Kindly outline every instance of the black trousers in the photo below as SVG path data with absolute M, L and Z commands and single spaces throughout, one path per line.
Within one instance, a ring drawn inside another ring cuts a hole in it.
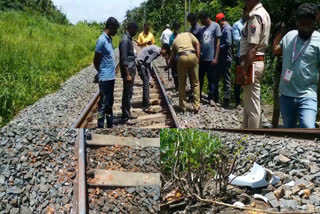
M 178 91 L 179 86 L 178 79 L 178 72 L 177 67 L 177 63 L 176 61 L 172 64 L 171 68 L 172 78 L 173 76 L 176 91 Z
M 126 76 L 123 77 L 123 88 L 122 105 L 122 117 L 123 119 L 127 119 L 130 118 L 131 113 L 130 111 L 131 107 L 131 103 L 133 92 L 134 81 L 135 73 L 136 73 L 134 68 L 134 72 L 132 68 L 131 76 L 133 81 L 129 82 L 126 80 Z
M 240 96 L 241 92 L 241 85 L 237 84 L 236 85 L 236 81 L 234 85 L 234 90 L 235 102 L 236 104 L 240 104 L 241 102 Z M 238 57 L 235 58 L 236 62 L 236 65 L 240 65 L 241 61 L 240 63 L 240 58 Z
M 223 82 L 224 98 L 225 103 L 227 101 L 228 103 L 230 99 L 231 81 L 231 61 L 219 61 L 217 65 L 216 76 L 214 82 L 215 87 L 214 88 L 214 97 L 215 101 L 219 102 L 219 83 L 221 79 L 222 78 L 223 78 Z
M 149 105 L 150 92 L 149 91 L 149 71 L 151 75 L 151 65 L 149 64 L 145 65 L 142 63 L 138 63 L 137 67 L 138 73 L 143 82 L 143 95 L 142 106 L 144 107 L 148 107 Z
M 100 99 L 98 105 L 98 128 L 104 128 L 104 123 L 106 118 L 107 120 L 107 127 L 110 128 L 112 127 L 113 117 L 113 112 L 112 108 L 114 103 L 114 90 L 115 80 L 112 80 L 108 81 L 99 81 Z
M 212 65 L 211 62 L 212 61 L 200 61 L 199 70 L 200 91 L 200 97 L 202 97 L 202 93 L 204 82 L 204 78 L 207 73 L 208 85 L 208 89 L 209 93 L 208 94 L 208 98 L 209 100 L 213 100 L 214 98 L 215 87 L 216 69 L 216 65 Z

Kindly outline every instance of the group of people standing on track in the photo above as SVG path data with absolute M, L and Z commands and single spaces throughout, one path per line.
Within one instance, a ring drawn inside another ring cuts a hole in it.
M 134 47 L 134 37 L 138 31 L 138 26 L 136 22 L 131 22 L 126 25 L 126 30 L 121 39 L 119 45 L 119 63 L 121 76 L 123 80 L 122 107 L 122 111 L 121 122 L 133 125 L 137 116 L 131 112 L 133 89 L 136 72 L 137 71 L 143 82 L 143 90 L 142 107 L 144 111 L 149 111 L 150 107 L 149 99 L 149 84 L 152 71 L 151 62 L 161 55 L 165 57 L 170 54 L 170 49 L 168 45 L 165 45 L 161 48 L 155 45 L 154 37 L 150 30 L 149 24 L 144 24 L 144 31 L 140 33 L 137 41 L 136 41 L 141 50 L 137 54 L 137 48 Z M 115 54 L 112 42 L 112 37 L 115 36 L 120 25 L 116 19 L 111 16 L 106 22 L 104 31 L 97 41 L 94 59 L 94 65 L 98 73 L 98 80 L 100 92 L 100 98 L 98 106 L 98 128 L 105 128 L 105 120 L 107 123 L 107 128 L 112 128 L 114 117 L 113 113 L 114 91 L 116 72 Z
M 171 68 L 175 86 L 179 93 L 179 103 L 181 112 L 187 111 L 186 104 L 186 80 L 189 76 L 192 91 L 193 107 L 193 112 L 198 113 L 200 109 L 200 102 L 205 103 L 202 94 L 205 74 L 207 75 L 208 83 L 208 97 L 207 104 L 216 107 L 220 101 L 219 90 L 219 83 L 222 78 L 224 97 L 222 104 L 223 108 L 230 108 L 231 92 L 231 71 L 233 60 L 235 58 L 235 79 L 234 83 L 235 107 L 241 105 L 240 91 L 243 87 L 243 117 L 242 128 L 260 128 L 262 123 L 261 116 L 261 85 L 265 70 L 265 52 L 269 46 L 271 23 L 271 19 L 267 11 L 259 0 L 245 0 L 242 18 L 231 27 L 223 13 L 217 14 L 213 22 L 207 13 L 202 11 L 198 14 L 188 14 L 188 20 L 191 25 L 189 32 L 179 33 L 180 24 L 175 22 L 172 24 L 173 32 L 169 33 L 168 25 L 161 37 L 161 41 L 164 45 L 168 40 L 172 50 L 167 69 Z M 285 128 L 314 128 L 317 114 L 317 94 L 319 78 L 320 58 L 320 33 L 316 31 L 316 22 L 320 22 L 320 7 L 309 3 L 304 3 L 297 8 L 296 14 L 292 14 L 296 19 L 297 30 L 283 28 L 274 40 L 272 47 L 274 55 L 283 55 L 283 63 L 280 84 L 280 109 Z M 235 45 L 236 53 L 232 53 Z M 198 24 L 199 19 L 202 26 Z
M 224 96 L 222 104 L 223 108 L 230 108 L 231 92 L 231 70 L 234 59 L 236 64 L 234 85 L 235 107 L 241 105 L 240 91 L 243 87 L 243 94 L 242 101 L 244 110 L 242 128 L 261 128 L 261 84 L 265 69 L 265 52 L 268 47 L 270 38 L 271 20 L 267 11 L 259 0 L 245 0 L 242 18 L 231 27 L 223 13 L 217 14 L 213 22 L 208 13 L 204 12 L 197 14 L 190 13 L 187 18 L 191 25 L 190 31 L 180 33 L 180 23 L 174 21 L 171 32 L 169 24 L 160 37 L 162 48 L 154 45 L 155 40 L 148 24 L 144 24 L 144 31 L 139 35 L 137 43 L 141 50 L 138 54 L 134 51 L 133 38 L 138 33 L 138 25 L 134 22 L 128 23 L 119 45 L 120 69 L 123 80 L 122 117 L 123 122 L 130 123 L 137 117 L 131 113 L 131 100 L 133 92 L 134 78 L 137 70 L 143 82 L 143 96 L 142 107 L 147 112 L 149 108 L 149 83 L 152 72 L 151 62 L 161 55 L 168 61 L 165 70 L 171 69 L 175 87 L 179 94 L 179 108 L 182 113 L 187 111 L 186 103 L 187 99 L 186 84 L 189 77 L 192 94 L 193 113 L 198 113 L 200 109 L 200 102 L 205 103 L 204 96 L 202 98 L 205 75 L 207 75 L 208 83 L 208 97 L 207 102 L 210 106 L 217 107 L 220 101 L 219 88 L 219 83 L 222 78 Z M 283 63 L 280 84 L 280 109 L 283 119 L 285 128 L 295 128 L 299 120 L 299 128 L 314 128 L 317 114 L 317 96 L 320 62 L 320 33 L 316 31 L 316 23 L 320 18 L 320 8 L 313 4 L 305 3 L 300 5 L 295 14 L 297 29 L 288 31 L 284 26 L 274 39 L 272 47 L 274 55 L 283 55 Z M 106 118 L 108 128 L 112 127 L 113 115 L 112 111 L 115 73 L 114 53 L 112 43 L 112 37 L 116 34 L 119 24 L 117 20 L 111 17 L 108 20 L 104 31 L 97 41 L 94 60 L 94 65 L 98 72 L 101 97 L 99 102 L 98 127 L 103 127 Z M 232 53 L 235 45 L 236 53 Z M 202 26 L 198 25 L 199 19 Z

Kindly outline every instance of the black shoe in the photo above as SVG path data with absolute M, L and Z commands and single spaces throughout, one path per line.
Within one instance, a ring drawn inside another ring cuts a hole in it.
M 129 117 L 130 120 L 135 119 L 139 118 L 137 117 L 139 116 L 131 114 Z
M 142 108 L 145 113 L 149 113 L 151 109 L 151 106 L 149 105 L 147 106 L 145 106 Z
M 235 105 L 235 109 L 241 109 L 242 105 L 241 107 L 241 103 L 236 103 Z
M 225 100 L 223 104 L 223 108 L 229 109 L 230 107 L 230 101 L 229 100 Z
M 129 119 L 127 117 L 124 121 L 125 124 L 129 125 L 133 125 L 137 124 L 137 121 L 133 119 Z

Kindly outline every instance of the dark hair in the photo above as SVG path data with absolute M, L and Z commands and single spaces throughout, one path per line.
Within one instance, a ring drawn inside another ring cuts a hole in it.
M 296 17 L 297 19 L 306 18 L 310 18 L 314 20 L 315 20 L 317 15 L 316 10 L 316 5 L 314 4 L 309 3 L 305 3 L 301 5 L 300 5 L 297 10 Z
M 149 23 L 145 23 L 144 26 L 145 27 L 150 27 L 150 24 Z
M 166 43 L 162 45 L 161 49 L 167 50 L 165 51 L 170 54 L 170 48 L 169 44 Z
M 136 22 L 132 21 L 133 22 L 130 22 L 127 24 L 127 28 L 131 28 L 138 29 L 138 26 Z
M 118 28 L 119 26 L 119 22 L 113 17 L 109 17 L 105 24 L 105 28 L 107 29 L 114 28 Z
M 177 30 L 180 29 L 181 25 L 180 22 L 176 21 L 174 21 L 172 25 L 172 28 Z
M 320 5 L 317 5 L 317 8 L 320 12 Z
M 206 11 L 201 11 L 199 15 L 200 20 L 201 19 L 205 19 L 209 18 L 209 13 Z
M 189 13 L 187 17 L 187 19 L 189 22 L 196 21 L 198 20 L 198 16 L 197 15 L 193 13 Z

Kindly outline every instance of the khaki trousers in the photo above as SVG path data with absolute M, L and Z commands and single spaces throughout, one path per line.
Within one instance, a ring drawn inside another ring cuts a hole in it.
M 242 128 L 254 129 L 262 127 L 261 126 L 261 106 L 260 99 L 261 87 L 261 83 L 265 70 L 265 68 L 264 61 L 255 61 L 254 63 L 253 61 L 255 72 L 255 80 L 253 84 L 247 86 L 243 86 L 243 94 L 244 112 L 243 119 Z
M 178 67 L 179 95 L 179 106 L 181 111 L 185 112 L 186 110 L 186 83 L 187 73 L 188 73 L 191 80 L 191 82 L 193 86 L 193 93 L 194 97 L 193 102 L 193 108 L 197 111 L 200 107 L 200 89 L 198 72 L 199 68 L 199 65 L 195 54 L 191 54 L 189 55 L 181 56 L 179 57 L 177 67 Z

